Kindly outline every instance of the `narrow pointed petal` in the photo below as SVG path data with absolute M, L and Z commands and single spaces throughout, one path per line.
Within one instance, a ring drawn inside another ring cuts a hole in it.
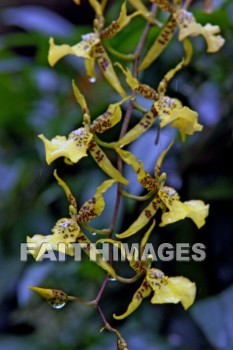
M 32 249 L 29 244 L 29 249 L 35 260 L 39 260 L 47 250 L 56 250 L 69 255 L 74 256 L 74 249 L 71 244 L 75 242 L 80 232 L 80 229 L 77 223 L 72 219 L 63 218 L 58 220 L 53 229 L 51 235 L 44 236 L 44 235 L 37 234 L 32 237 L 27 237 L 27 243 L 34 244 L 34 246 Z
M 152 223 L 152 224 L 147 231 L 143 237 L 140 243 L 140 251 L 142 254 L 144 250 L 150 236 L 154 228 L 156 223 L 154 219 Z
M 135 12 L 130 15 L 127 15 L 126 2 L 124 2 L 121 8 L 121 11 L 119 17 L 116 21 L 114 21 L 106 28 L 100 33 L 100 37 L 103 38 L 109 39 L 113 37 L 118 33 L 126 26 L 128 25 L 133 18 L 141 14 L 141 11 L 139 11 Z
M 84 113 L 85 113 L 89 114 L 89 110 L 87 105 L 86 100 L 84 96 L 80 91 L 77 85 L 76 85 L 74 80 L 72 80 L 72 86 L 75 98 L 76 98 L 76 100 L 80 106 L 83 112 Z
M 121 104 L 130 98 L 131 97 L 126 97 L 126 98 L 117 103 L 113 104 L 110 104 L 106 112 L 105 112 L 94 120 L 91 124 L 90 128 L 91 132 L 95 133 L 102 133 L 110 128 L 111 128 L 117 124 L 121 120 L 122 116 L 122 112 L 120 106 Z
M 174 8 L 168 0 L 150 0 L 151 1 L 149 2 L 156 3 L 159 8 L 163 11 L 164 11 L 168 12 L 173 13 L 174 9 Z
M 139 71 L 141 71 L 147 68 L 157 59 L 167 46 L 171 40 L 174 34 L 177 25 L 175 20 L 171 15 L 168 20 L 167 22 L 160 33 L 151 47 L 144 58 L 139 67 Z
M 84 204 L 79 211 L 77 217 L 79 222 L 87 222 L 100 215 L 104 209 L 105 205 L 105 202 L 102 194 L 108 190 L 116 181 L 114 180 L 106 180 L 98 187 L 97 188 L 94 197 L 84 203 Z
M 126 93 L 122 87 L 120 82 L 116 74 L 110 59 L 107 53 L 103 47 L 99 42 L 93 49 L 94 53 L 94 57 L 95 57 L 100 68 L 105 78 L 108 82 L 123 98 L 126 97 Z
M 195 298 L 196 292 L 196 288 L 195 284 L 188 279 L 184 277 L 180 276 L 176 277 L 168 277 L 164 275 L 162 271 L 153 268 L 148 271 L 146 276 L 146 280 L 154 292 L 154 295 L 151 300 L 151 304 L 177 303 L 181 302 L 182 306 L 186 309 L 190 307 L 193 303 Z
M 102 16 L 102 8 L 100 3 L 96 0 L 88 0 L 91 6 L 95 12 L 97 16 Z
M 70 46 L 66 44 L 58 45 L 55 44 L 53 38 L 50 38 L 49 44 L 50 44 L 49 50 L 48 57 L 49 64 L 53 67 L 60 59 L 70 54 L 78 57 L 89 58 L 90 58 L 91 51 L 94 45 L 96 45 L 100 40 L 97 34 L 93 33 L 92 33 L 82 36 L 83 40 L 79 43 L 73 46 Z
M 120 140 L 115 143 L 116 148 L 122 147 L 128 144 L 137 139 L 150 128 L 153 124 L 158 114 L 155 108 L 153 106 L 150 111 L 148 111 L 140 121 L 138 124 L 137 124 L 124 135 Z
M 92 81 L 92 83 L 96 81 L 95 64 L 95 58 L 93 57 L 91 57 L 84 60 L 86 61 L 84 61 L 86 72 L 87 78 L 88 78 L 91 83 Z
M 66 184 L 57 174 L 57 170 L 54 171 L 54 176 L 56 179 L 58 183 L 63 189 L 66 195 L 70 205 L 75 209 L 76 215 L 77 213 L 77 203 L 75 198 L 69 188 Z
M 162 163 L 165 157 L 172 146 L 174 142 L 174 140 L 172 140 L 169 145 L 165 150 L 161 152 L 160 156 L 159 156 L 155 166 L 155 170 L 154 172 L 155 178 L 158 182 L 158 180 L 160 176 L 161 169 Z
M 184 66 L 185 65 L 185 61 L 183 58 L 176 66 L 176 67 L 168 71 L 160 83 L 158 87 L 158 93 L 160 97 L 164 95 L 167 89 L 167 87 L 169 83 L 176 73 L 181 70 Z
M 159 23 L 154 17 L 155 15 L 153 13 L 149 12 L 147 8 L 143 3 L 141 0 L 128 0 L 128 1 L 133 7 L 139 11 L 141 11 L 141 15 L 150 23 L 155 25 L 159 25 Z
M 132 74 L 129 68 L 124 69 L 122 65 L 121 64 L 117 62 L 115 65 L 119 67 L 122 71 L 126 77 L 126 81 L 127 83 L 131 88 L 131 89 L 135 91 L 145 98 L 147 99 L 156 100 L 158 97 L 158 95 L 156 91 L 148 85 L 140 83 Z
M 29 289 L 34 292 L 41 296 L 43 298 L 50 303 L 54 303 L 57 304 L 62 303 L 66 303 L 68 300 L 68 295 L 64 292 L 60 290 L 54 289 L 41 288 L 32 286 L 29 287 Z
M 42 134 L 38 137 L 43 141 L 45 146 L 46 160 L 49 165 L 55 160 L 60 157 L 65 157 L 69 159 L 72 163 L 76 163 L 83 157 L 87 156 L 87 152 L 89 144 L 93 136 L 86 128 L 80 128 L 70 133 L 67 139 L 65 136 L 57 136 L 50 141 Z
M 124 319 L 125 318 L 134 312 L 140 305 L 144 298 L 148 297 L 150 294 L 152 290 L 149 284 L 145 279 L 142 283 L 142 284 L 135 293 L 131 302 L 128 307 L 126 312 L 123 314 L 118 316 L 114 314 L 113 317 L 118 320 Z
M 173 14 L 173 15 L 176 20 L 180 30 L 179 35 L 179 40 L 181 41 L 185 38 L 189 36 L 195 36 L 202 35 L 206 41 L 207 47 L 207 52 L 213 53 L 219 51 L 223 45 L 225 41 L 219 34 L 220 30 L 219 26 L 215 25 L 207 24 L 203 27 L 201 24 L 197 23 L 193 15 L 189 12 L 183 9 L 180 9 Z
M 158 209 L 160 204 L 160 200 L 159 198 L 155 198 L 142 212 L 139 216 L 131 225 L 128 229 L 120 234 L 116 234 L 117 238 L 122 239 L 129 237 L 135 234 L 140 230 L 153 218 L 156 213 Z
M 128 184 L 128 180 L 123 177 L 120 173 L 112 164 L 106 155 L 94 140 L 92 140 L 89 146 L 89 150 L 93 158 L 102 170 L 109 176 L 117 181 L 126 185 Z
M 137 175 L 137 178 L 140 184 L 149 191 L 156 189 L 157 182 L 156 181 L 150 174 L 145 171 L 143 167 L 143 163 L 136 158 L 131 152 L 123 150 L 119 148 L 115 148 L 117 152 L 123 160 L 128 164 L 132 166 Z

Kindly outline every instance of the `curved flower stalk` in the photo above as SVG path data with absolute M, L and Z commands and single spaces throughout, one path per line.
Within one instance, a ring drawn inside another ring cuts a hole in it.
M 124 98 L 126 94 L 116 74 L 110 59 L 102 44 L 101 40 L 111 38 L 120 32 L 124 27 L 128 25 L 133 18 L 144 13 L 141 11 L 137 11 L 127 16 L 126 3 L 123 3 L 118 19 L 110 24 L 107 28 L 103 29 L 104 20 L 103 19 L 102 8 L 98 1 L 89 0 L 90 4 L 93 8 L 96 14 L 96 17 L 94 21 L 94 32 L 82 36 L 82 41 L 72 47 L 66 44 L 56 45 L 53 38 L 50 38 L 50 45 L 48 57 L 49 64 L 53 66 L 62 58 L 70 54 L 75 56 L 85 58 L 85 65 L 89 79 L 95 79 L 94 66 L 96 61 L 98 63 L 99 67 L 108 83 Z
M 219 26 L 215 25 L 207 24 L 203 27 L 201 24 L 197 23 L 195 18 L 191 12 L 189 12 L 185 9 L 180 8 L 180 1 L 177 1 L 173 6 L 169 1 L 165 0 L 149 0 L 152 2 L 156 3 L 162 11 L 170 12 L 171 15 L 165 24 L 161 32 L 156 39 L 152 46 L 147 53 L 142 62 L 138 70 L 143 70 L 149 67 L 163 51 L 169 43 L 173 36 L 177 25 L 179 29 L 179 35 L 178 37 L 179 41 L 183 41 L 186 37 L 192 37 L 200 35 L 205 39 L 207 46 L 207 52 L 214 53 L 220 50 L 223 45 L 225 41 L 219 34 L 220 30 Z
M 118 316 L 114 314 L 113 317 L 118 320 L 123 319 L 128 316 L 136 310 L 140 305 L 144 298 L 149 297 L 153 291 L 153 296 L 150 303 L 155 304 L 173 303 L 175 304 L 180 302 L 184 308 L 184 309 L 188 309 L 193 303 L 195 298 L 196 292 L 196 288 L 195 283 L 193 283 L 188 279 L 182 276 L 172 277 L 165 276 L 161 270 L 153 268 L 150 268 L 147 272 L 145 277 L 141 285 L 138 289 L 133 296 L 133 298 L 124 314 Z
M 135 140 L 147 131 L 154 123 L 158 117 L 160 120 L 160 127 L 164 127 L 168 124 L 178 129 L 181 135 L 182 140 L 185 140 L 186 135 L 191 135 L 197 131 L 201 131 L 203 127 L 198 122 L 198 113 L 185 106 L 178 100 L 165 95 L 169 81 L 173 78 L 175 74 L 191 61 L 192 49 L 189 42 L 186 40 L 185 45 L 186 57 L 174 68 L 168 71 L 158 86 L 158 92 L 146 85 L 140 83 L 137 79 L 133 77 L 129 69 L 124 69 L 119 63 L 118 65 L 126 76 L 126 81 L 131 88 L 145 98 L 154 100 L 152 107 L 143 117 L 138 124 L 137 124 L 124 135 L 120 140 L 115 143 L 116 148 L 122 147 L 130 143 Z
M 82 158 L 86 156 L 88 151 L 100 167 L 107 175 L 124 184 L 128 184 L 128 182 L 112 164 L 106 155 L 98 145 L 94 138 L 95 133 L 102 133 L 117 124 L 122 118 L 121 104 L 131 97 L 128 97 L 115 104 L 110 104 L 106 112 L 101 115 L 91 123 L 90 118 L 89 110 L 85 99 L 73 81 L 73 89 L 76 99 L 80 106 L 83 112 L 83 125 L 85 126 L 71 132 L 68 136 L 56 136 L 50 141 L 42 134 L 38 136 L 44 143 L 47 163 L 50 164 L 59 157 L 64 157 L 73 163 L 77 163 Z
M 106 180 L 97 188 L 94 197 L 84 203 L 82 207 L 78 210 L 77 207 L 77 203 L 69 188 L 61 178 L 57 174 L 55 170 L 54 175 L 58 182 L 58 183 L 63 189 L 68 199 L 69 205 L 70 218 L 63 218 L 57 221 L 52 231 L 52 234 L 46 236 L 37 234 L 32 237 L 27 237 L 27 242 L 29 245 L 29 249 L 35 260 L 39 260 L 47 250 L 56 250 L 67 255 L 74 256 L 75 252 L 75 249 L 72 243 L 79 243 L 89 257 L 91 253 L 95 258 L 95 263 L 108 272 L 111 277 L 116 277 L 115 271 L 109 263 L 103 259 L 101 255 L 91 243 L 91 242 L 80 229 L 79 223 L 85 223 L 98 216 L 100 216 L 105 206 L 103 195 L 116 181 L 114 180 Z
M 178 194 L 175 189 L 164 185 L 166 177 L 165 173 L 160 175 L 160 169 L 163 159 L 171 146 L 171 144 L 166 150 L 162 152 L 155 167 L 154 178 L 144 170 L 143 165 L 131 152 L 120 149 L 116 149 L 121 157 L 127 164 L 131 165 L 137 176 L 139 183 L 150 193 L 153 198 L 151 202 L 146 207 L 135 221 L 130 226 L 127 230 L 115 236 L 121 239 L 129 237 L 133 235 L 143 228 L 155 215 L 158 209 L 162 209 L 163 213 L 161 219 L 160 226 L 164 226 L 183 219 L 187 217 L 192 219 L 198 228 L 201 228 L 205 223 L 205 219 L 208 215 L 209 205 L 205 205 L 204 201 L 198 200 L 194 200 L 183 202 L 181 202 Z

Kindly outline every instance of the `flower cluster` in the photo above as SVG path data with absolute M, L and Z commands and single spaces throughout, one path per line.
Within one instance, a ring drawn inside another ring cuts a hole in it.
M 113 239 L 114 227 L 106 230 L 96 230 L 97 233 L 105 234 L 105 238 L 101 240 L 117 246 L 125 254 L 121 240 L 129 237 L 144 229 L 152 219 L 152 224 L 146 232 L 141 242 L 142 250 L 155 226 L 154 216 L 160 214 L 159 226 L 165 226 L 189 217 L 199 229 L 203 226 L 209 210 L 209 205 L 200 200 L 191 200 L 183 202 L 175 189 L 166 185 L 166 174 L 161 172 L 163 159 L 172 147 L 172 143 L 160 155 L 155 165 L 154 174 L 150 174 L 143 168 L 143 162 L 128 150 L 122 148 L 139 138 L 151 128 L 156 121 L 161 128 L 169 124 L 178 130 L 183 141 L 190 135 L 200 131 L 204 128 L 198 121 L 198 113 L 183 105 L 181 101 L 166 94 L 167 88 L 173 76 L 189 64 L 192 56 L 192 45 L 189 37 L 203 36 L 207 44 L 207 52 L 214 53 L 222 47 L 224 40 L 219 34 L 219 27 L 208 24 L 204 26 L 197 23 L 193 15 L 185 9 L 176 0 L 173 5 L 167 0 L 151 0 L 161 11 L 169 13 L 169 19 L 163 24 L 156 20 L 152 4 L 152 11 L 141 0 L 128 0 L 134 10 L 129 15 L 125 1 L 121 7 L 118 18 L 106 27 L 104 13 L 107 1 L 88 0 L 95 13 L 92 32 L 82 36 L 81 41 L 71 46 L 65 44 L 57 45 L 51 37 L 48 58 L 50 66 L 54 66 L 59 60 L 68 55 L 83 58 L 88 79 L 96 79 L 95 69 L 97 64 L 108 84 L 119 94 L 119 101 L 109 105 L 106 111 L 97 117 L 91 116 L 85 97 L 76 84 L 72 83 L 75 98 L 83 113 L 83 125 L 77 129 L 71 130 L 68 136 L 56 136 L 49 141 L 42 133 L 39 137 L 44 143 L 46 160 L 49 165 L 61 157 L 71 165 L 76 164 L 89 154 L 96 162 L 100 168 L 110 179 L 103 182 L 96 190 L 94 196 L 83 204 L 79 210 L 76 200 L 67 184 L 54 172 L 55 178 L 64 191 L 69 203 L 69 217 L 58 219 L 49 236 L 38 234 L 27 238 L 27 242 L 36 246 L 31 252 L 35 260 L 40 260 L 47 250 L 54 249 L 69 255 L 74 255 L 74 243 L 85 244 L 84 252 L 88 255 L 95 253 L 96 257 L 95 263 L 107 272 L 110 277 L 128 283 L 143 277 L 142 284 L 133 296 L 132 301 L 123 315 L 113 317 L 121 319 L 129 315 L 139 306 L 143 299 L 152 294 L 151 304 L 172 303 L 181 303 L 185 309 L 191 306 L 195 298 L 196 286 L 185 277 L 168 277 L 160 270 L 153 266 L 149 256 L 143 260 L 138 250 L 132 257 L 127 256 L 127 260 L 135 272 L 135 276 L 130 281 L 116 274 L 113 262 L 104 260 L 101 254 L 91 245 L 91 241 L 83 231 L 82 227 L 88 230 L 93 229 L 85 223 L 102 214 L 105 204 L 103 194 L 116 183 L 118 184 L 118 196 L 133 198 L 135 197 L 121 188 L 130 182 L 122 175 L 122 166 L 115 167 L 101 148 L 108 147 L 117 156 L 121 163 L 130 165 L 136 174 L 138 181 L 148 193 L 144 198 L 147 202 L 139 216 L 126 230 L 115 235 Z M 140 15 L 147 23 L 147 27 L 156 26 L 162 29 L 140 63 L 137 55 L 124 55 L 137 63 L 132 71 L 128 66 L 112 61 L 108 54 L 108 50 L 121 58 L 125 56 L 112 49 L 108 42 L 128 25 L 132 20 Z M 168 71 L 157 87 L 148 86 L 140 82 L 137 72 L 145 69 L 151 65 L 168 45 L 177 27 L 179 31 L 178 38 L 183 44 L 185 55 L 175 67 Z M 50 302 L 61 303 L 79 298 L 67 296 L 63 291 L 29 287 Z M 122 110 L 123 103 L 127 104 L 127 112 L 137 107 L 143 114 L 139 122 L 126 132 Z M 117 141 L 109 143 L 101 141 L 97 135 L 107 131 L 119 123 L 123 123 L 121 136 Z M 117 349 L 129 349 L 126 343 L 118 331 L 116 331 L 105 321 L 105 328 L 115 332 L 118 338 Z M 151 109 L 145 110 L 135 100 L 138 95 L 151 101 Z M 119 68 L 123 73 L 126 83 L 120 81 L 117 72 Z M 93 304 L 98 306 L 99 296 Z M 79 0 L 74 0 L 75 4 L 80 4 Z

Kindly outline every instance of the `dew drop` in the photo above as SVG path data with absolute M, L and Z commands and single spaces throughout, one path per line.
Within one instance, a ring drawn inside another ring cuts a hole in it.
M 48 302 L 50 306 L 56 309 L 60 309 L 64 307 L 66 304 L 66 302 L 60 302 L 62 303 L 54 302 Z
M 88 79 L 90 83 L 95 83 L 96 82 L 96 78 L 94 77 L 92 77 Z
M 95 236 L 96 236 L 96 232 L 93 232 L 92 235 Z
M 115 282 L 116 280 L 116 278 L 112 277 L 108 279 L 112 282 Z
M 129 99 L 132 101 L 136 101 L 134 100 L 137 98 L 133 97 Z

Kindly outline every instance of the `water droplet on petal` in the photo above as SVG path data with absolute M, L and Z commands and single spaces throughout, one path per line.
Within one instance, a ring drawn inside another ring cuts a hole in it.
M 92 235 L 95 236 L 96 236 L 96 232 L 93 232 Z
M 132 101 L 133 101 L 137 98 L 133 97 L 129 99 L 131 100 Z
M 48 302 L 50 306 L 51 306 L 56 309 L 60 309 L 64 307 L 66 304 L 66 302 L 59 302 L 61 303 L 55 302 Z
M 90 83 L 95 83 L 96 82 L 96 78 L 94 77 L 92 77 L 88 79 Z

